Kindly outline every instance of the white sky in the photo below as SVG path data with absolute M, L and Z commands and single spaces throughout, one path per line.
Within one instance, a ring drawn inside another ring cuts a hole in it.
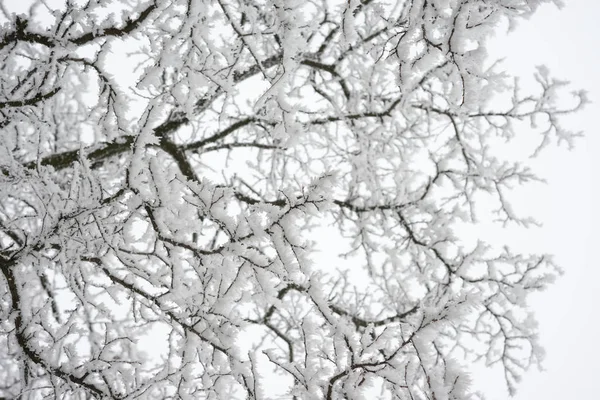
M 499 31 L 490 49 L 493 56 L 506 57 L 504 65 L 511 74 L 525 77 L 531 76 L 536 65 L 546 64 L 553 76 L 571 81 L 574 89 L 586 89 L 592 102 L 584 111 L 569 119 L 567 127 L 584 131 L 586 136 L 577 142 L 577 148 L 571 152 L 561 149 L 548 151 L 541 159 L 538 171 L 549 183 L 532 193 L 526 201 L 536 217 L 545 222 L 543 230 L 531 233 L 531 241 L 557 256 L 555 260 L 566 272 L 549 290 L 533 297 L 530 305 L 538 318 L 541 341 L 547 352 L 544 372 L 531 371 L 524 378 L 514 400 L 597 399 L 598 362 L 600 358 L 600 347 L 595 344 L 600 337 L 599 311 L 600 301 L 600 265 L 592 252 L 599 236 L 595 228 L 600 222 L 600 212 L 595 207 L 600 199 L 600 140 L 598 136 L 598 119 L 600 99 L 600 78 L 598 64 L 600 60 L 600 0 L 566 0 L 566 6 L 560 11 L 553 5 L 545 5 L 528 21 L 522 22 L 516 30 L 508 34 Z M 495 371 L 474 378 L 485 380 L 477 385 L 483 389 L 489 400 L 507 400 L 509 396 L 501 385 L 503 377 Z

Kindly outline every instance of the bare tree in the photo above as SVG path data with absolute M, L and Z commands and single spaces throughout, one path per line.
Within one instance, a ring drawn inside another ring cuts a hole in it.
M 531 224 L 510 205 L 510 188 L 539 178 L 522 162 L 509 156 L 523 134 L 536 139 L 535 154 L 551 142 L 571 141 L 577 135 L 562 128 L 558 118 L 585 105 L 583 92 L 564 108 L 556 97 L 563 85 L 540 67 L 536 76 L 539 92 L 526 93 L 486 57 L 486 39 L 503 19 L 511 23 L 533 12 L 542 0 L 311 0 L 98 0 L 34 1 L 27 14 L 12 13 L 13 0 L 2 0 L 0 35 L 0 395 L 4 398 L 191 399 L 274 398 L 317 399 L 474 399 L 464 363 L 479 359 L 502 366 L 511 393 L 523 371 L 540 361 L 535 325 L 524 304 L 528 293 L 543 288 L 558 271 L 550 256 L 518 254 L 502 244 L 468 240 L 464 230 L 492 217 L 501 224 Z M 340 248 L 337 266 L 318 262 L 319 248 Z

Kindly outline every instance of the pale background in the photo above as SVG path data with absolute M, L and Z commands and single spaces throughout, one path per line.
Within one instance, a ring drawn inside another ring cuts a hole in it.
M 600 399 L 598 387 L 600 383 L 600 347 L 597 342 L 600 338 L 600 270 L 596 256 L 600 246 L 597 226 L 600 222 L 600 213 L 597 208 L 600 197 L 600 141 L 598 137 L 600 120 L 600 0 L 566 0 L 564 8 L 560 11 L 553 5 L 543 6 L 530 20 L 521 22 L 513 32 L 499 31 L 490 48 L 490 54 L 505 58 L 504 66 L 512 74 L 525 77 L 533 74 L 535 65 L 546 64 L 555 77 L 571 81 L 574 89 L 586 89 L 592 102 L 584 111 L 569 119 L 565 125 L 585 132 L 585 137 L 577 141 L 576 148 L 570 152 L 563 148 L 549 151 L 539 160 L 538 172 L 549 181 L 546 186 L 536 186 L 536 190 L 523 199 L 537 218 L 545 222 L 541 231 L 533 230 L 529 239 L 532 244 L 556 255 L 555 261 L 564 269 L 565 274 L 545 292 L 532 296 L 531 306 L 538 318 L 541 342 L 547 353 L 543 372 L 531 371 L 524 376 L 515 400 Z M 502 376 L 496 371 L 489 371 L 475 374 L 476 379 L 485 379 L 476 384 L 486 393 L 488 400 L 505 400 L 509 397 L 502 385 Z

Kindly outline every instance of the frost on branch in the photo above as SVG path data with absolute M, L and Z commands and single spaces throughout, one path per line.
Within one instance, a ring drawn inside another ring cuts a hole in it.
M 532 13 L 542 0 L 313 1 L 277 0 L 245 1 L 162 0 L 143 2 L 33 2 L 28 14 L 11 14 L 11 1 L 0 1 L 0 133 L 0 398 L 210 398 L 371 399 L 377 392 L 387 399 L 476 399 L 466 364 L 476 360 L 501 367 L 511 393 L 525 369 L 541 361 L 534 322 L 525 305 L 528 293 L 545 288 L 559 270 L 548 255 L 520 254 L 499 243 L 469 242 L 463 228 L 488 220 L 526 226 L 536 222 L 511 205 L 511 188 L 541 179 L 523 162 L 507 157 L 511 149 L 527 146 L 534 156 L 554 142 L 571 144 L 577 135 L 561 125 L 560 116 L 579 110 L 587 101 L 582 91 L 570 105 L 561 98 L 564 85 L 541 67 L 535 77 L 539 91 L 527 93 L 486 58 L 486 39 L 503 18 L 512 23 Z M 323 248 L 338 255 L 333 264 L 320 261 Z

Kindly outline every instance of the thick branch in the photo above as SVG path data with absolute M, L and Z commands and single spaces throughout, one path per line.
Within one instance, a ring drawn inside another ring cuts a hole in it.
M 93 384 L 84 381 L 87 375 L 78 377 L 59 368 L 53 367 L 36 352 L 30 347 L 28 339 L 25 335 L 25 330 L 20 309 L 21 299 L 18 287 L 13 271 L 14 263 L 0 262 L 0 270 L 4 276 L 11 299 L 12 307 L 15 317 L 15 334 L 17 342 L 23 351 L 24 355 L 32 362 L 43 368 L 46 372 L 83 388 L 90 393 L 101 398 L 110 398 L 109 394 L 104 391 Z
M 153 11 L 157 9 L 157 4 L 153 1 L 145 10 L 141 12 L 139 17 L 134 20 L 127 20 L 125 26 L 120 28 L 114 27 L 106 28 L 97 33 L 89 32 L 77 38 L 70 39 L 71 42 L 77 45 L 82 45 L 92 41 L 98 38 L 102 38 L 110 36 L 123 37 L 123 36 L 132 32 L 138 28 L 148 17 Z
M 357 328 L 365 328 L 371 325 L 376 326 L 380 326 L 396 322 L 400 322 L 410 315 L 414 313 L 418 310 L 417 304 L 407 311 L 396 315 L 379 320 L 369 320 L 360 318 L 356 316 L 352 315 L 340 307 L 334 305 L 330 305 L 331 310 L 335 313 L 339 315 L 350 317 L 352 321 Z
M 88 32 L 79 37 L 69 39 L 69 42 L 78 45 L 84 45 L 96 39 L 112 36 L 121 37 L 131 33 L 139 27 L 157 7 L 156 3 L 152 2 L 150 6 L 140 13 L 140 16 L 134 20 L 128 20 L 122 28 L 112 27 L 106 28 L 98 32 Z M 27 25 L 27 21 L 17 18 L 16 23 L 16 30 L 4 36 L 0 43 L 0 50 L 12 43 L 19 41 L 39 44 L 51 48 L 56 47 L 59 42 L 53 38 L 36 33 L 26 32 Z
M 34 105 L 42 101 L 50 98 L 56 94 L 61 88 L 56 88 L 45 94 L 39 94 L 31 98 L 19 100 L 14 100 L 10 101 L 0 102 L 0 111 L 4 108 L 12 107 L 16 107 L 29 106 Z
M 124 136 L 113 142 L 106 143 L 101 147 L 88 153 L 86 157 L 90 160 L 92 167 L 96 167 L 101 164 L 107 159 L 111 157 L 131 150 L 131 147 L 134 142 L 134 136 Z M 41 159 L 40 165 L 47 166 L 51 166 L 58 170 L 64 169 L 69 167 L 80 158 L 80 150 L 73 150 L 48 156 Z M 25 167 L 32 169 L 37 165 L 37 161 L 32 161 L 25 164 Z

